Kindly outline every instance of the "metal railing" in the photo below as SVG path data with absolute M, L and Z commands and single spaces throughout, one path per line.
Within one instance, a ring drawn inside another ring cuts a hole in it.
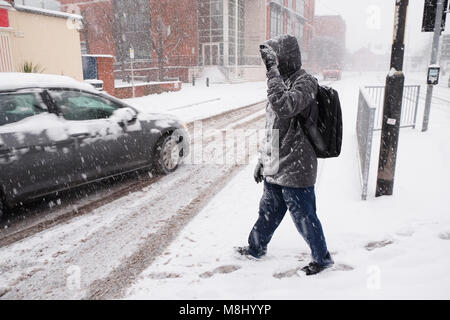
M 358 110 L 356 126 L 357 138 L 360 164 L 360 168 L 362 189 L 362 201 L 367 199 L 369 175 L 370 171 L 370 164 L 372 149 L 372 144 L 374 128 L 376 108 L 375 102 L 369 94 L 367 88 L 360 88 L 359 95 Z
M 371 156 L 372 155 L 373 133 L 382 129 L 384 97 L 385 90 L 385 86 L 367 86 L 360 88 L 359 94 L 358 109 L 356 128 L 358 144 L 358 150 L 362 189 L 362 200 L 367 200 Z M 404 89 L 400 127 L 403 128 L 415 128 L 416 126 L 420 92 L 420 85 L 405 85 Z
M 402 109 L 400 127 L 402 128 L 406 128 L 410 127 L 414 129 L 416 126 L 418 107 L 419 103 L 420 89 L 420 85 L 405 85 L 403 95 Z M 365 89 L 367 89 L 368 93 L 375 103 L 376 109 L 374 130 L 378 131 L 382 129 L 383 115 L 383 110 L 385 90 L 385 86 L 366 86 Z

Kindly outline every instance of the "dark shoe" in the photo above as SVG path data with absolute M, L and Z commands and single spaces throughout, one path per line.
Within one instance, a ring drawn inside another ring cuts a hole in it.
M 243 256 L 252 257 L 258 259 L 262 257 L 267 253 L 263 252 L 260 252 L 253 249 L 248 246 L 244 246 L 246 247 L 237 247 L 236 249 L 237 253 L 238 253 Z
M 323 266 L 324 265 L 320 265 L 315 262 L 311 262 L 308 266 L 303 267 L 302 270 L 303 271 L 305 272 L 307 276 L 315 275 L 332 266 L 332 264 Z

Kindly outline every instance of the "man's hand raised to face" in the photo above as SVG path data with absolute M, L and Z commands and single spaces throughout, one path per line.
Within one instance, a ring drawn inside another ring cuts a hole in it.
M 266 66 L 267 70 L 268 71 L 277 66 L 278 62 L 277 61 L 277 56 L 275 51 L 270 46 L 266 45 L 262 45 L 261 47 L 260 45 L 260 50 L 261 56 Z

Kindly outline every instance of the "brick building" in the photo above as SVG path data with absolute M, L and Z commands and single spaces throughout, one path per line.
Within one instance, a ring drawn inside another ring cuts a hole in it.
M 317 16 L 314 18 L 315 36 L 318 37 L 328 37 L 336 39 L 339 43 L 343 45 L 344 49 L 346 46 L 346 24 L 343 18 L 339 15 L 326 15 L 322 16 Z
M 113 55 L 116 59 L 115 68 L 116 78 L 128 78 L 131 69 L 130 48 L 133 48 L 135 54 L 134 67 L 137 76 L 144 79 L 159 80 L 171 78 L 179 78 L 185 81 L 189 80 L 189 69 L 197 65 L 198 57 L 197 45 L 198 41 L 197 22 L 197 0 L 133 0 L 60 0 L 62 11 L 78 13 L 84 17 L 84 27 L 81 33 L 81 39 L 83 54 L 94 54 Z
M 207 69 L 217 69 L 226 79 L 263 80 L 266 74 L 259 55 L 259 44 L 272 37 L 288 33 L 297 37 L 301 46 L 305 62 L 307 62 L 313 34 L 314 0 L 135 0 L 60 0 L 62 11 L 77 13 L 83 16 L 85 26 L 81 33 L 82 53 L 110 55 L 115 56 L 115 77 L 124 79 L 130 76 L 129 48 L 133 47 L 135 53 L 134 68 L 138 77 L 149 80 L 179 78 L 183 81 L 190 81 L 193 75 L 200 76 Z
M 309 63 L 310 60 L 310 56 L 312 41 L 314 34 L 314 26 L 315 20 L 314 22 L 315 12 L 315 0 L 305 0 L 305 5 L 304 16 L 306 20 L 304 25 L 303 52 L 303 58 L 305 61 L 305 63 Z

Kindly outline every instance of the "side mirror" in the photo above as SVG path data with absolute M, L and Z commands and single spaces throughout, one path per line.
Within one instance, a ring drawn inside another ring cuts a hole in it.
M 115 111 L 112 117 L 114 119 L 120 124 L 129 124 L 133 123 L 137 120 L 138 114 L 134 109 L 127 107 L 123 108 L 121 108 Z

